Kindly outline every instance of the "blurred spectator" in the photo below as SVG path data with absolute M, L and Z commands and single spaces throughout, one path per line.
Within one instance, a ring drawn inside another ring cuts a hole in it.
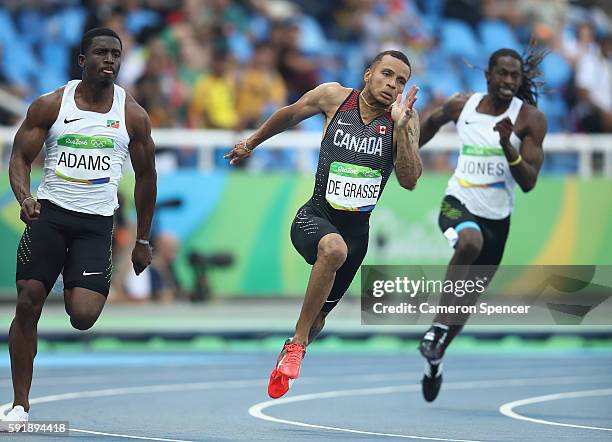
M 114 292 L 112 302 L 144 303 L 149 302 L 152 298 L 153 287 L 152 285 L 151 266 L 147 267 L 143 272 L 136 276 L 130 261 L 128 259 L 125 263 L 126 267 L 124 277 L 121 281 L 121 291 Z M 113 278 L 119 280 L 119 273 Z
M 448 19 L 460 20 L 467 23 L 476 31 L 477 25 L 482 19 L 482 0 L 454 0 L 445 2 L 443 10 L 443 16 Z
M 276 36 L 274 41 L 276 42 L 279 53 L 279 70 L 287 86 L 289 97 L 289 102 L 294 102 L 305 93 L 317 86 L 319 82 L 317 63 L 301 52 L 299 47 L 300 29 L 298 25 L 294 23 L 277 24 L 271 34 Z
M 9 126 L 15 124 L 18 120 L 17 116 L 0 106 L 0 126 Z M 7 78 L 1 70 L 0 73 L 0 90 L 5 92 L 14 94 L 18 92 L 15 88 L 11 86 Z M 0 57 L 1 55 L 1 47 L 0 49 Z
M 0 88 L 28 101 L 65 83 L 66 79 L 82 77 L 77 63 L 81 33 L 94 26 L 109 26 L 121 35 L 123 46 L 122 68 L 118 80 L 149 112 L 154 127 L 197 127 L 239 130 L 256 126 L 275 109 L 325 81 L 338 81 L 350 87 L 361 88 L 363 71 L 374 54 L 385 49 L 399 49 L 408 54 L 414 68 L 410 82 L 421 87 L 417 106 L 420 110 L 454 92 L 486 89 L 481 70 L 467 67 L 485 68 L 488 55 L 500 47 L 524 48 L 532 35 L 553 51 L 542 66 L 544 86 L 539 105 L 548 117 L 550 133 L 578 129 L 585 131 L 609 130 L 609 55 L 595 41 L 595 36 L 610 33 L 609 0 L 346 0 L 331 2 L 298 0 L 6 0 L 0 3 Z M 261 156 L 249 165 L 264 170 L 293 168 L 296 153 L 288 150 L 281 155 Z M 171 149 L 167 154 L 174 167 L 196 166 L 198 156 L 190 149 Z M 319 116 L 304 122 L 301 128 L 317 131 L 323 124 Z M 16 121 L 0 104 L 0 125 L 12 124 Z M 428 164 L 437 169 L 444 161 L 432 157 Z
M 596 35 L 591 25 L 587 22 L 579 23 L 573 35 L 565 37 L 562 44 L 562 52 L 567 59 L 574 68 L 585 54 L 599 51 L 599 48 L 596 42 Z
M 568 9 L 568 0 L 521 0 L 519 7 L 520 11 L 525 17 L 534 37 L 541 41 L 546 42 L 549 46 L 554 48 L 559 46 L 559 40 L 563 33 L 562 31 Z
M 177 256 L 179 245 L 178 239 L 173 235 L 169 233 L 162 233 L 155 238 L 153 243 L 155 252 L 151 266 L 151 274 L 152 296 L 153 300 L 160 302 L 170 302 L 176 299 L 179 295 L 180 289 L 174 269 L 174 263 Z
M 489 20 L 500 20 L 508 23 L 516 28 L 524 23 L 524 17 L 520 9 L 516 7 L 516 0 L 483 0 L 482 5 L 482 11 L 485 18 Z
M 576 90 L 579 101 L 575 108 L 579 121 L 579 126 L 582 131 L 589 132 L 612 132 L 612 34 L 608 34 L 601 39 L 600 46 L 594 50 L 588 51 L 581 57 L 576 67 Z
M 334 37 L 340 40 L 351 42 L 359 42 L 363 37 L 363 21 L 362 17 L 372 8 L 373 0 L 342 0 L 342 7 L 337 9 L 335 14 Z
M 135 83 L 135 98 L 148 113 L 153 127 L 173 127 L 177 110 L 185 101 L 184 92 L 178 79 L 176 64 L 168 55 L 165 45 L 161 39 L 154 39 L 147 47 L 146 63 L 143 75 Z
M 190 127 L 197 127 L 228 129 L 235 129 L 239 123 L 239 117 L 236 108 L 236 83 L 234 69 L 227 53 L 217 52 L 212 56 L 210 73 L 202 75 L 195 83 L 189 114 Z
M 285 105 L 287 101 L 287 90 L 283 79 L 275 68 L 275 58 L 271 47 L 264 43 L 256 45 L 251 63 L 241 71 L 238 84 L 237 110 L 240 117 L 240 128 L 254 128 L 277 109 Z
M 178 251 L 178 241 L 174 236 L 168 233 L 162 233 L 154 240 L 154 255 L 152 263 L 139 275 L 135 275 L 130 259 L 123 260 L 124 271 L 118 273 L 116 279 L 121 281 L 123 292 L 116 292 L 114 301 L 132 302 L 141 303 L 152 301 L 159 302 L 171 302 L 176 299 L 180 291 L 173 267 Z M 119 275 L 124 276 L 120 280 Z

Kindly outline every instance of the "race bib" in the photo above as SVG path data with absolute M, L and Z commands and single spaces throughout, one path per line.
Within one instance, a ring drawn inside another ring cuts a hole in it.
M 326 199 L 332 207 L 339 210 L 356 211 L 369 211 L 373 210 L 379 197 L 382 180 L 381 171 L 367 167 L 338 162 L 333 162 L 330 167 L 326 191 Z
M 460 184 L 465 187 L 495 187 L 503 185 L 508 167 L 506 158 L 502 148 L 494 147 L 468 146 L 464 144 L 455 172 Z
M 114 143 L 112 139 L 107 137 L 66 134 L 57 139 L 58 154 L 55 172 L 57 176 L 68 181 L 87 184 L 102 184 L 110 181 L 111 155 L 114 147 Z

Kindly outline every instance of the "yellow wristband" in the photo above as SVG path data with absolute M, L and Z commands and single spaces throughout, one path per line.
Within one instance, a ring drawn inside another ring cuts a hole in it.
M 518 158 L 515 160 L 511 162 L 509 162 L 509 166 L 515 166 L 521 163 L 522 161 L 522 156 L 519 154 Z

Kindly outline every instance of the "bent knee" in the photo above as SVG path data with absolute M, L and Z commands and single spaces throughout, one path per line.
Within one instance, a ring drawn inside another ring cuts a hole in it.
M 455 249 L 455 252 L 465 259 L 473 261 L 477 258 L 482 250 L 483 244 L 483 238 L 481 232 L 475 229 L 463 229 L 459 235 L 459 240 Z
M 317 260 L 322 260 L 328 263 L 337 269 L 346 261 L 348 253 L 348 248 L 342 237 L 338 234 L 331 234 L 322 238 L 318 246 Z
M 91 328 L 96 322 L 101 312 L 96 310 L 80 309 L 74 307 L 74 305 L 71 309 L 70 318 L 71 325 L 78 330 L 87 330 Z
M 97 316 L 80 316 L 74 315 L 70 317 L 70 322 L 73 327 L 78 330 L 84 331 L 90 329 L 95 323 L 97 319 Z
M 35 281 L 32 283 L 24 283 L 18 284 L 18 294 L 16 306 L 16 316 L 19 318 L 37 318 L 40 316 L 46 296 L 46 289 L 40 284 Z

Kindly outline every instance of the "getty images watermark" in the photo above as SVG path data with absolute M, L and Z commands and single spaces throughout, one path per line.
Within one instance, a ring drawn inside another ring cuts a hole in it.
M 362 324 L 428 324 L 444 317 L 445 323 L 464 324 L 466 316 L 470 316 L 470 324 L 493 325 L 546 325 L 551 324 L 574 325 L 612 325 L 612 266 L 454 266 L 450 268 L 446 266 L 362 266 L 361 279 Z

